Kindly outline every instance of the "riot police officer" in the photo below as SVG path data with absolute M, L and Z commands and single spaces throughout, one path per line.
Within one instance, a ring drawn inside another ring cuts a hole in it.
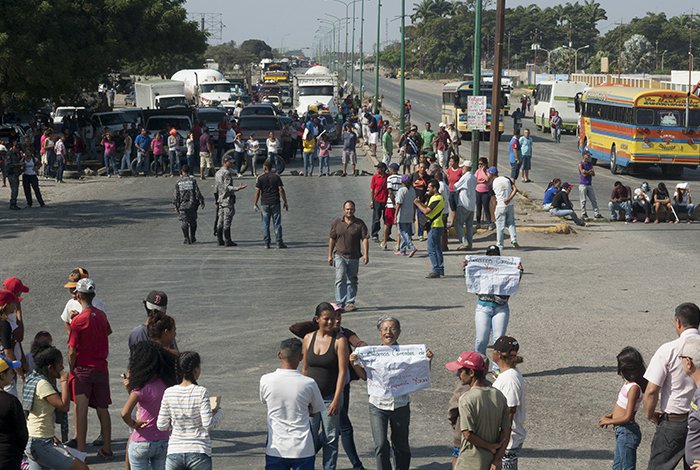
M 19 190 L 20 176 L 22 169 L 21 157 L 16 142 L 14 142 L 9 153 L 4 145 L 0 145 L 0 160 L 4 160 L 3 174 L 6 175 L 8 180 L 9 180 L 11 193 L 10 198 L 10 209 L 15 210 L 19 210 L 20 208 L 17 204 L 17 199 Z
M 215 173 L 215 183 L 216 197 L 218 208 L 216 232 L 219 246 L 236 246 L 237 244 L 231 240 L 231 224 L 235 211 L 235 192 L 245 189 L 248 185 L 243 185 L 233 186 L 234 171 L 232 170 L 233 164 L 233 159 L 230 155 L 226 155 L 223 160 L 223 166 Z
M 184 238 L 184 244 L 191 244 L 196 242 L 197 216 L 197 211 L 200 206 L 203 210 L 205 206 L 204 199 L 198 187 L 196 180 L 190 176 L 188 165 L 183 165 L 180 170 L 181 178 L 177 181 L 173 200 L 181 225 Z

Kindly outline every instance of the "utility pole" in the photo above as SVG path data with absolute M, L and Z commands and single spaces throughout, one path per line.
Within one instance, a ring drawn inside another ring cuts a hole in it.
M 400 94 L 400 133 L 403 137 L 405 130 L 405 114 L 404 110 L 405 100 L 405 0 L 401 0 L 401 26 L 400 67 L 401 71 Z
M 480 96 L 481 69 L 481 26 L 482 0 L 475 0 L 475 25 L 473 47 L 473 96 Z M 479 150 L 480 140 L 480 134 L 479 130 L 472 130 L 471 135 L 471 151 L 472 173 L 474 173 L 478 167 Z M 458 129 L 458 122 L 454 124 Z
M 356 1 L 353 1 L 353 12 L 352 35 L 352 46 L 351 59 L 352 63 L 351 74 L 351 82 L 354 89 L 354 78 L 355 56 L 355 28 L 356 30 L 355 23 L 356 9 L 355 7 Z
M 620 80 L 621 74 L 621 59 L 623 44 L 623 30 L 622 25 L 623 27 L 625 23 L 620 20 L 621 21 L 614 23 L 619 27 L 620 35 L 619 33 L 618 52 L 617 68 L 618 76 L 618 80 Z
M 378 0 L 377 15 L 377 35 L 375 57 L 375 89 L 373 111 L 374 115 L 378 113 L 379 89 L 379 55 L 380 51 L 381 31 L 381 0 Z
M 492 105 L 491 117 L 489 158 L 491 166 L 497 166 L 498 162 L 498 156 L 499 128 L 501 112 L 501 83 L 502 65 L 505 13 L 505 0 L 497 0 L 496 19 L 495 52 L 493 76 Z
M 363 39 L 364 29 L 364 8 L 365 0 L 361 0 L 361 17 L 360 40 L 360 66 L 359 77 L 360 99 L 361 103 L 363 99 L 363 79 L 364 57 Z

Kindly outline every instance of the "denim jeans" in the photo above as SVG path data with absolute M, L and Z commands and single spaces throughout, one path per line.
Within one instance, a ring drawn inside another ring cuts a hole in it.
M 245 156 L 244 152 L 234 152 L 234 159 L 237 173 L 241 174 L 241 169 L 245 160 Z
M 166 470 L 212 470 L 212 460 L 210 456 L 202 453 L 179 453 L 177 454 L 173 454 L 167 455 L 166 462 Z
M 410 404 L 393 410 L 382 410 L 369 403 L 370 423 L 375 449 L 377 470 L 392 470 L 390 457 L 393 449 L 395 465 L 395 470 L 409 470 L 411 454 L 409 443 Z M 391 446 L 387 437 L 389 429 L 391 429 Z
M 271 243 L 270 228 L 270 219 L 272 219 L 275 233 L 275 240 L 278 245 L 284 242 L 283 241 L 281 219 L 281 207 L 280 203 L 269 205 L 261 205 L 262 221 L 262 225 L 263 237 L 266 244 Z
M 108 175 L 112 174 L 116 175 L 118 173 L 116 165 L 114 158 L 114 155 L 110 154 L 104 154 L 103 159 L 104 157 L 104 164 L 107 176 Z
M 497 246 L 502 249 L 504 246 L 504 231 L 507 226 L 510 236 L 511 244 L 516 244 L 517 242 L 515 219 L 515 213 L 513 204 L 505 207 L 496 207 L 495 211 L 496 225 L 496 230 Z
M 651 444 L 648 470 L 674 470 L 679 462 L 684 461 L 684 453 L 687 434 L 687 420 L 683 420 L 671 421 L 667 419 L 663 419 L 656 428 Z M 684 469 L 689 470 L 690 468 L 688 464 L 684 462 Z
M 135 176 L 139 174 L 143 170 L 145 176 L 148 176 L 150 173 L 150 163 L 148 154 L 143 152 L 137 152 L 136 167 L 136 172 Z
M 303 152 L 303 160 L 304 176 L 311 175 L 313 174 L 313 170 L 314 162 L 313 163 L 314 156 L 314 152 Z
M 413 223 L 399 223 L 398 225 L 399 229 L 400 241 L 399 251 L 404 254 L 413 250 L 415 250 L 415 246 L 412 242 L 411 237 L 412 237 Z
M 62 156 L 57 156 L 56 159 L 57 163 L 56 178 L 57 181 L 63 181 L 63 176 L 65 164 L 64 165 L 65 160 L 65 156 L 61 157 Z
M 195 158 L 194 154 L 188 154 L 186 158 L 188 167 L 189 167 L 190 171 L 190 173 L 194 173 Z M 240 169 L 238 171 L 240 174 Z
M 169 155 L 170 171 L 171 174 L 177 174 L 179 171 L 179 160 L 176 151 L 169 151 L 168 154 Z
M 569 217 L 578 225 L 583 225 L 584 222 L 579 218 L 573 210 L 569 209 L 559 209 L 553 208 L 549 211 L 551 215 L 558 217 Z
M 157 176 L 165 173 L 164 159 L 162 154 L 157 154 L 159 155 L 154 154 L 153 156 L 155 164 L 154 166 L 155 168 L 155 175 Z
M 353 468 L 362 468 L 362 463 L 358 455 L 354 440 L 354 430 L 349 417 L 350 389 L 350 383 L 347 383 L 344 388 L 343 395 L 343 403 L 339 412 L 341 441 L 346 454 Z
M 130 170 L 131 166 L 131 152 L 126 150 L 123 154 L 121 161 L 120 170 Z
M 271 152 L 268 153 L 268 158 L 271 162 L 273 166 L 275 173 L 279 174 L 280 173 L 279 160 L 279 154 Z
M 466 246 L 471 247 L 473 242 L 473 235 L 474 231 L 473 229 L 474 211 L 470 211 L 458 205 L 456 209 L 455 226 L 456 234 L 461 244 Z M 466 231 L 464 230 L 466 225 Z
M 131 470 L 164 470 L 166 461 L 168 441 L 166 440 L 150 442 L 137 442 L 130 439 L 128 447 L 128 457 Z
M 622 209 L 625 213 L 625 217 L 626 221 L 631 221 L 632 217 L 632 205 L 631 201 L 625 201 L 623 202 L 609 202 L 608 207 L 610 211 L 611 219 L 612 221 L 616 221 L 618 218 L 618 211 Z
M 491 224 L 490 205 L 490 192 L 477 192 L 476 203 L 476 221 L 479 225 L 482 221 L 482 210 L 483 212 L 484 220 L 487 224 Z
M 52 438 L 37 438 L 29 437 L 25 451 L 28 458 L 28 465 L 30 470 L 42 470 L 48 468 L 67 468 L 72 463 L 73 459 L 72 455 L 62 447 L 55 445 Z
M 53 149 L 50 149 L 46 151 L 47 157 L 47 161 L 48 163 L 47 168 L 44 169 L 44 176 L 54 176 L 54 166 L 56 162 L 56 155 Z
M 329 416 L 327 412 L 328 407 L 332 401 L 333 396 L 324 398 L 324 409 L 311 417 L 311 430 L 314 437 L 314 441 L 317 452 L 322 448 L 323 452 L 322 458 L 323 462 L 322 466 L 323 470 L 335 470 L 338 456 L 339 438 L 339 430 L 340 420 L 339 415 Z
M 330 177 L 330 168 L 329 164 L 330 158 L 329 156 L 325 156 L 323 157 L 319 156 L 319 174 L 323 175 L 324 173 L 324 166 L 325 168 L 325 174 Z
M 441 239 L 445 229 L 444 227 L 432 227 L 428 233 L 427 248 L 428 254 L 432 267 L 432 271 L 441 275 L 444 275 L 444 262 L 441 244 Z
M 82 158 L 83 155 L 80 153 L 75 153 L 75 159 L 76 163 L 77 171 L 79 175 L 82 173 L 82 166 L 81 162 Z
M 304 458 L 289 458 L 277 457 L 266 455 L 265 458 L 265 470 L 314 470 L 315 466 L 315 455 Z
M 358 284 L 359 259 L 350 259 L 336 254 L 334 258 L 335 274 L 335 295 L 336 301 L 339 305 L 344 306 L 348 304 L 355 304 Z
M 40 205 L 43 206 L 44 202 L 40 191 L 38 177 L 35 175 L 23 175 L 22 180 L 25 197 L 27 202 L 27 206 L 31 207 L 33 205 L 32 194 L 32 189 Z
M 639 425 L 635 422 L 628 423 L 614 426 L 616 441 L 612 470 L 634 470 L 636 467 L 636 453 L 641 440 L 641 433 Z
M 511 170 L 511 179 L 516 180 L 517 180 L 518 177 L 520 172 L 520 163 L 514 163 L 510 162 Z
M 506 334 L 507 327 L 510 313 L 508 304 L 500 305 L 495 307 L 482 305 L 477 302 L 475 313 L 475 351 L 485 355 L 489 341 L 489 337 L 492 336 L 493 341 Z
M 682 213 L 686 213 L 689 221 L 692 220 L 694 212 L 694 204 L 673 204 L 673 208 L 676 212 L 677 215 Z

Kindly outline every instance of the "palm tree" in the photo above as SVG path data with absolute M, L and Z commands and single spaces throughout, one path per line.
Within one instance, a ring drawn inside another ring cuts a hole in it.
M 597 31 L 596 25 L 599 21 L 608 20 L 607 15 L 605 10 L 601 7 L 599 3 L 594 0 L 584 0 L 584 3 L 582 7 L 582 12 L 584 20 L 591 28 Z
M 433 14 L 433 0 L 423 0 L 420 4 L 414 5 L 413 9 L 413 13 L 410 17 L 412 22 L 423 20 L 430 18 Z

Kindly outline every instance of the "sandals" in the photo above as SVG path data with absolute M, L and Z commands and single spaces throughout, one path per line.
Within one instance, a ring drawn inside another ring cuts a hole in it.
M 107 453 L 102 450 L 104 449 L 100 449 L 97 453 L 97 456 L 104 461 L 113 461 L 114 459 L 114 454 L 113 452 Z

